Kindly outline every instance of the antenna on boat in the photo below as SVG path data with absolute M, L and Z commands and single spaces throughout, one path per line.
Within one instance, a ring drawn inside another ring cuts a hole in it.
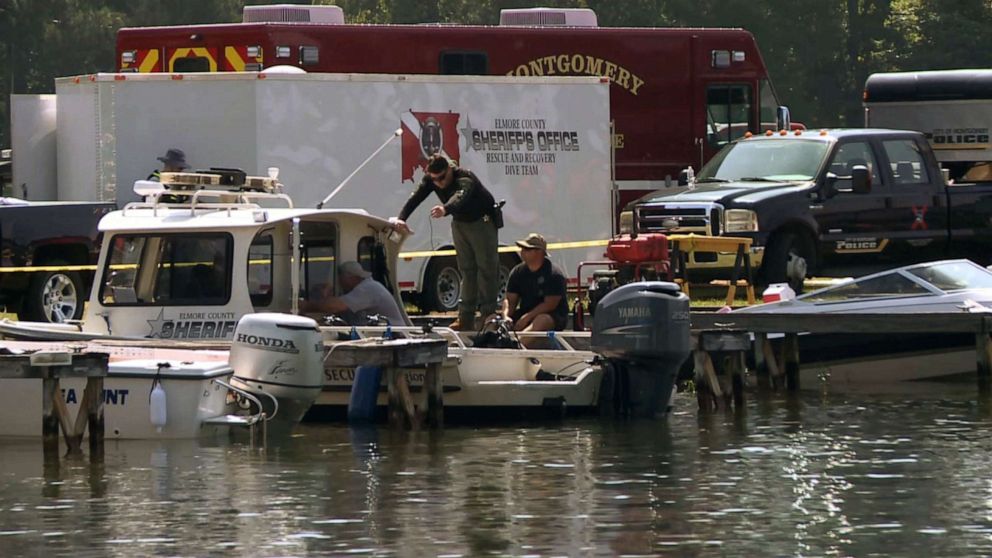
M 317 209 L 321 209 L 325 203 L 326 203 L 333 197 L 365 166 L 394 139 L 402 135 L 402 128 L 397 128 L 393 134 L 349 175 L 326 197 L 320 202 L 316 206 Z

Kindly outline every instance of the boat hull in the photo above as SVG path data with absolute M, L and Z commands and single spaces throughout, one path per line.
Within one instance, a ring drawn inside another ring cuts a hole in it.
M 159 375 L 162 387 L 166 394 L 166 424 L 160 429 L 151 422 L 149 394 L 158 371 L 157 361 L 124 361 L 112 363 L 104 382 L 104 431 L 106 439 L 148 439 L 193 438 L 218 432 L 218 428 L 202 424 L 206 419 L 224 415 L 228 411 L 227 388 L 214 381 L 229 379 L 232 371 L 225 364 L 207 363 L 172 362 L 169 372 Z M 0 436 L 40 437 L 42 433 L 42 382 L 34 379 L 13 379 L 4 381 L 0 396 Z M 60 381 L 61 395 L 72 418 L 77 417 L 85 388 L 86 379 L 69 378 Z
M 447 361 L 442 366 L 443 402 L 445 409 L 460 408 L 498 409 L 564 407 L 570 409 L 590 409 L 597 406 L 603 372 L 601 366 L 591 364 L 596 354 L 585 351 L 494 349 L 467 349 L 450 349 Z M 353 368 L 335 366 L 332 358 L 325 361 L 325 387 L 314 405 L 314 415 L 321 415 L 329 411 L 347 408 L 355 374 Z M 423 392 L 425 369 L 401 369 L 415 398 Z M 386 379 L 382 380 L 376 405 L 383 407 L 387 406 Z M 537 380 L 539 371 L 544 373 L 539 375 L 550 379 Z
M 934 381 L 976 374 L 976 352 L 973 335 L 950 334 L 930 335 L 862 335 L 833 334 L 829 335 L 799 335 L 800 389 L 843 389 L 905 382 Z M 773 346 L 777 349 L 781 339 L 773 339 Z

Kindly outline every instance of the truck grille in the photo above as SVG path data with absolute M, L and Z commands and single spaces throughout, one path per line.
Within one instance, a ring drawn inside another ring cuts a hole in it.
M 686 234 L 691 233 L 718 236 L 722 232 L 721 221 L 722 208 L 715 204 L 683 205 L 667 205 L 647 205 L 637 208 L 635 217 L 637 224 L 637 231 L 647 233 L 653 232 Z

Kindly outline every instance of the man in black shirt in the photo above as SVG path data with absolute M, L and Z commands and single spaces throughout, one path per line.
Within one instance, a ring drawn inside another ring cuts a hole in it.
M 460 168 L 441 155 L 433 155 L 429 160 L 426 175 L 400 211 L 399 216 L 392 220 L 396 229 L 407 234 L 413 233 L 405 222 L 409 216 L 433 191 L 443 203 L 431 207 L 430 214 L 432 218 L 438 219 L 448 215 L 452 215 L 452 234 L 458 266 L 462 276 L 458 323 L 451 326 L 456 329 L 475 330 L 475 309 L 480 308 L 483 318 L 496 312 L 499 288 L 498 281 L 498 235 L 494 217 L 495 207 L 494 198 L 471 171 Z
M 514 331 L 538 331 L 561 330 L 565 328 L 568 313 L 566 276 L 547 257 L 547 243 L 541 234 L 531 233 L 527 238 L 516 242 L 521 249 L 522 262 L 513 268 L 509 274 L 503 311 L 504 318 L 512 320 Z

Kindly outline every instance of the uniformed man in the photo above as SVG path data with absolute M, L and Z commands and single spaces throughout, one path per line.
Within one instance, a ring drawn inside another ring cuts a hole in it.
M 408 234 L 412 233 L 405 220 L 433 191 L 442 203 L 431 207 L 430 216 L 436 219 L 451 215 L 452 219 L 451 227 L 458 267 L 462 276 L 458 319 L 450 327 L 470 331 L 475 331 L 475 313 L 478 308 L 484 317 L 496 312 L 499 289 L 498 231 L 494 218 L 496 212 L 494 198 L 472 171 L 458 167 L 443 155 L 437 154 L 429 158 L 426 175 L 401 210 L 398 217 L 392 219 L 395 229 Z

